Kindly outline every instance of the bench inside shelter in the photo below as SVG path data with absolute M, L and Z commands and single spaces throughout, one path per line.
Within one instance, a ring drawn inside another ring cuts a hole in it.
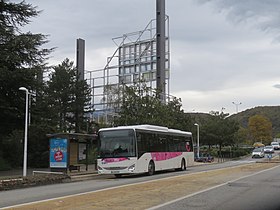
M 76 170 L 80 172 L 80 165 L 69 165 L 69 169 L 70 173 L 71 171 Z

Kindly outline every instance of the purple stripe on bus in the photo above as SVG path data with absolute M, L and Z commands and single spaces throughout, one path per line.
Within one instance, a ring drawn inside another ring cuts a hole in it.
M 159 161 L 171 159 L 176 157 L 182 155 L 182 152 L 152 152 L 151 155 L 152 155 L 152 159 L 155 161 Z
M 123 157 L 121 158 L 106 158 L 102 159 L 103 164 L 104 163 L 119 162 L 126 160 L 128 160 L 128 158 Z

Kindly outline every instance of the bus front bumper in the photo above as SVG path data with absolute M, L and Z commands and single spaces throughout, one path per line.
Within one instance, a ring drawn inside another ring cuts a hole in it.
M 99 166 L 97 167 L 98 171 L 98 174 L 131 174 L 135 173 L 135 164 L 132 165 L 128 167 L 103 167 Z

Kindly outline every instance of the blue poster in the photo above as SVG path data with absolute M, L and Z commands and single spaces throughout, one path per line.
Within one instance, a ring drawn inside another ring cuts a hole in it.
M 67 168 L 67 153 L 68 143 L 67 139 L 50 139 L 50 167 L 53 168 Z

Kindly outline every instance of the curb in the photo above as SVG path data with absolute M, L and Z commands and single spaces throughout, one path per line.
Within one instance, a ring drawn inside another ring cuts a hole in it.
M 96 173 L 92 173 L 90 174 L 74 175 L 70 175 L 70 178 L 72 182 L 79 181 L 90 180 L 95 178 L 99 175 Z

